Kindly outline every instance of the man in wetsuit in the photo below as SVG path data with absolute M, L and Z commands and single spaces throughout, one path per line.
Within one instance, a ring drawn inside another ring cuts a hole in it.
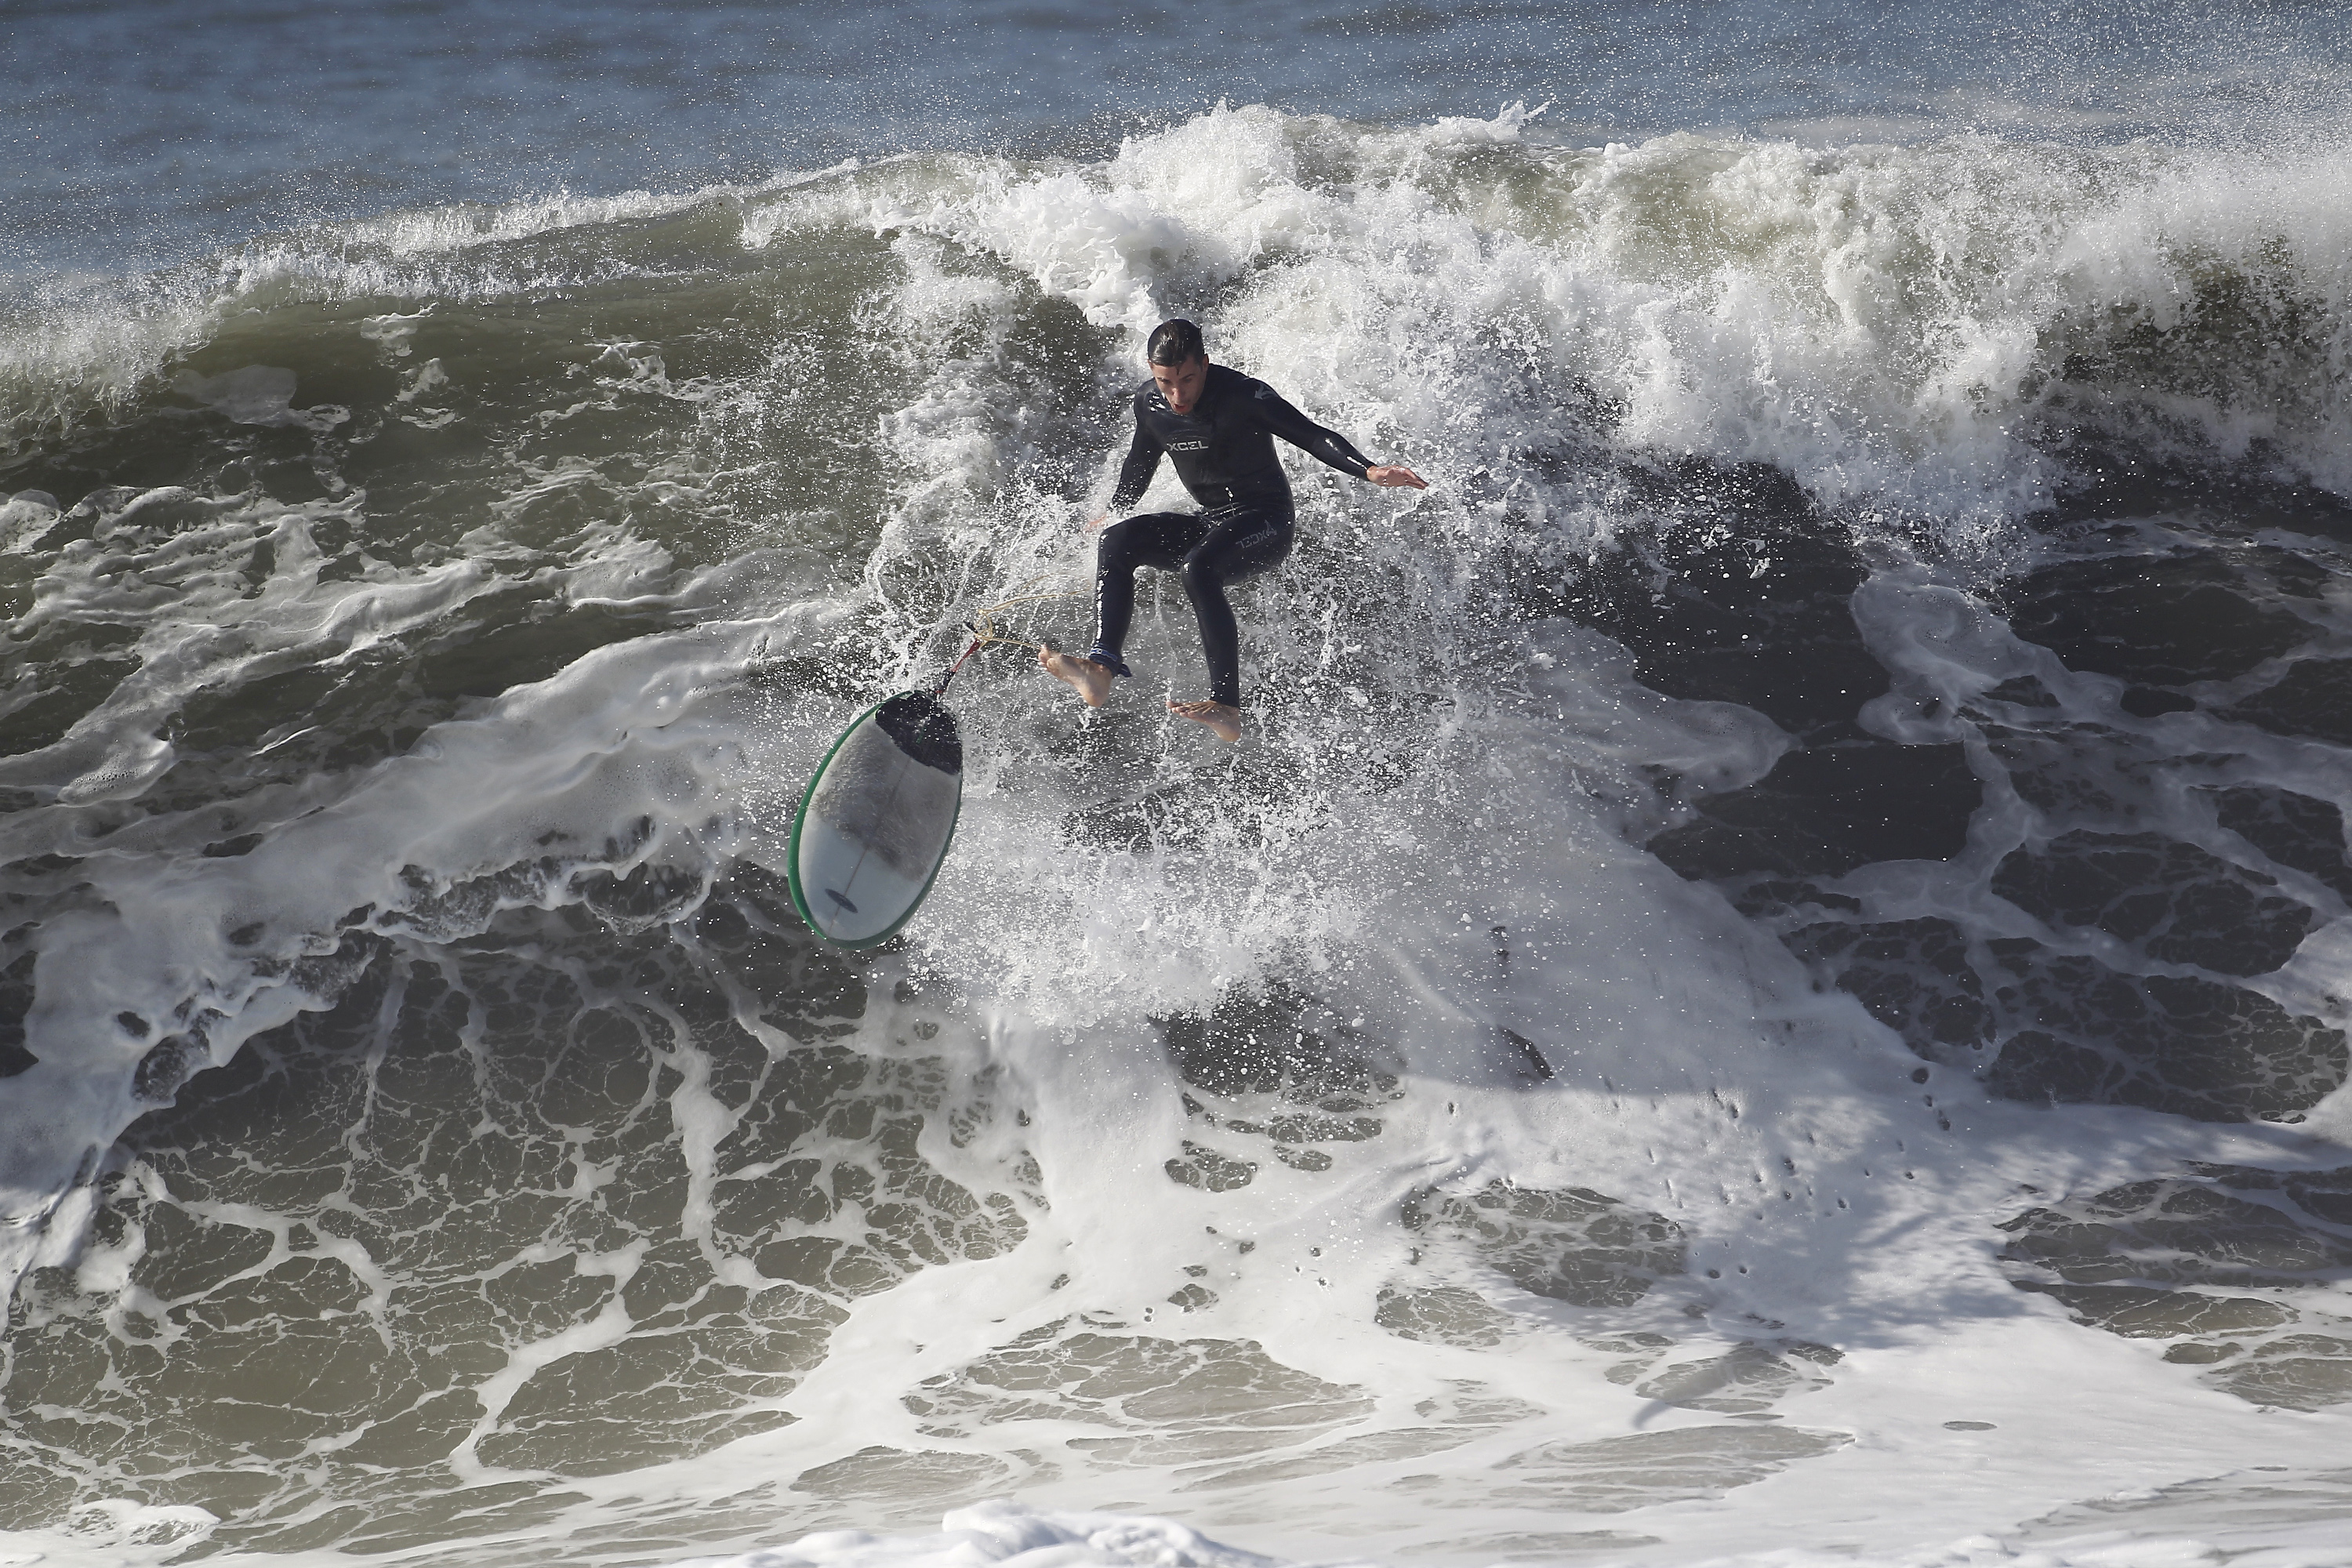
M 1372 464 L 1339 435 L 1307 419 L 1265 384 L 1208 361 L 1198 326 L 1179 318 L 1155 327 L 1146 345 L 1151 377 L 1134 395 L 1135 432 L 1110 504 L 1114 512 L 1133 504 L 1149 487 L 1163 453 L 1173 459 L 1179 479 L 1202 510 L 1132 515 L 1103 529 L 1097 548 L 1098 631 L 1092 649 L 1083 658 L 1043 647 L 1038 660 L 1047 672 L 1073 687 L 1088 706 L 1101 706 L 1116 677 L 1130 674 L 1121 654 L 1132 615 L 1136 567 L 1181 572 L 1198 622 L 1210 679 L 1209 700 L 1168 703 L 1171 711 L 1202 724 L 1227 742 L 1241 736 L 1238 635 L 1224 585 L 1268 570 L 1286 557 L 1293 544 L 1294 501 L 1272 438 L 1276 435 L 1333 468 L 1383 487 L 1428 488 L 1409 468 Z

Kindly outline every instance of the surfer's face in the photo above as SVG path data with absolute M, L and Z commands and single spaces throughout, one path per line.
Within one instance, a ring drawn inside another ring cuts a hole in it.
M 1181 415 L 1190 413 L 1198 401 L 1205 384 L 1208 363 L 1204 355 L 1198 355 L 1181 364 L 1175 365 L 1151 364 L 1150 368 L 1157 389 L 1171 413 Z

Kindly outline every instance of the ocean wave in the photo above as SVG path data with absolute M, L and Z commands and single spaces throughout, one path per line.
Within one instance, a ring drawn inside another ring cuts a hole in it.
M 1448 407 L 1494 398 L 1503 371 L 1583 398 L 1582 424 L 1620 449 L 1785 467 L 1825 503 L 1992 527 L 2047 507 L 2080 444 L 2122 442 L 2159 460 L 2277 470 L 2343 493 L 2347 487 L 2347 215 L 2334 146 L 2061 148 L 1970 136 L 1909 146 L 1813 146 L 1680 136 L 1595 149 L 1549 144 L 1523 104 L 1495 117 L 1394 131 L 1230 108 L 1125 142 L 1117 157 L 1095 165 L 935 155 L 793 175 L 760 186 L 416 211 L 256 243 L 217 268 L 76 303 L 36 302 L 0 364 L 13 442 L 150 394 L 169 364 L 237 313 L 347 300 L 479 302 L 588 289 L 642 290 L 733 265 L 709 247 L 722 231 L 749 254 L 780 257 L 779 237 L 853 226 L 928 234 L 992 256 L 1102 327 L 1133 334 L 1179 309 L 1217 320 L 1232 354 L 1314 375 L 1343 360 L 1423 383 L 1423 406 L 1357 410 L 1435 435 Z

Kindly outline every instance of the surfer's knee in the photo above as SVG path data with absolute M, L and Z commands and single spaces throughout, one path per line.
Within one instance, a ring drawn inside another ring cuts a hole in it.
M 1225 580 L 1223 574 L 1196 555 L 1187 557 L 1181 563 L 1181 574 L 1187 595 L 1196 604 L 1207 599 L 1221 599 Z
M 1121 520 L 1105 526 L 1097 536 L 1097 562 L 1098 570 L 1116 570 L 1129 565 L 1131 537 L 1129 520 Z
M 1106 525 L 1097 535 L 1097 554 L 1116 554 L 1126 556 L 1145 546 L 1146 530 L 1144 517 L 1139 514 L 1118 520 Z

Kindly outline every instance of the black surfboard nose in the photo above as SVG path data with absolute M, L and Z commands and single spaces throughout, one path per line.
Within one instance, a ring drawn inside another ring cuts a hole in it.
M 899 748 L 914 761 L 944 773 L 961 773 L 963 752 L 953 714 L 933 696 L 920 692 L 902 692 L 889 699 L 876 710 L 876 721 Z

